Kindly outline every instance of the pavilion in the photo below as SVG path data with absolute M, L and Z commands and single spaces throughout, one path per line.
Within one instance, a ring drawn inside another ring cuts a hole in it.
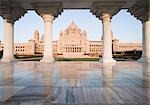
M 53 62 L 54 60 L 52 52 L 52 29 L 53 21 L 57 16 L 63 12 L 63 9 L 90 9 L 91 12 L 98 18 L 102 20 L 103 26 L 103 56 L 101 60 L 100 61 L 104 63 L 111 63 L 116 61 L 112 58 L 112 51 L 111 30 L 111 21 L 112 17 L 118 13 L 121 9 L 128 9 L 128 13 L 129 12 L 142 22 L 143 26 L 142 44 L 143 48 L 143 51 L 142 58 L 139 60 L 145 62 L 150 62 L 150 31 L 150 18 L 149 14 L 150 10 L 150 0 L 85 0 L 33 0 L 0 0 L 0 16 L 2 16 L 4 20 L 4 50 L 3 57 L 1 61 L 4 62 L 9 62 L 14 60 L 13 43 L 14 45 L 14 26 L 15 22 L 19 20 L 27 11 L 31 10 L 35 10 L 37 14 L 41 16 L 43 19 L 45 26 L 44 55 L 41 61 L 42 62 Z
M 0 16 L 2 16 L 4 20 L 4 44 L 3 57 L 0 63 L 0 105 L 150 105 L 150 38 L 150 0 L 0 0 Z M 103 63 L 97 62 L 60 62 L 50 63 L 54 61 L 52 47 L 52 30 L 53 20 L 65 9 L 88 9 L 98 18 L 102 20 L 103 26 L 103 56 L 101 60 L 99 60 Z M 143 25 L 142 45 L 143 49 L 142 57 L 140 61 L 148 63 L 140 63 L 132 61 L 121 62 L 116 62 L 112 57 L 111 23 L 112 17 L 118 13 L 122 9 L 126 9 L 139 20 L 140 20 Z M 18 62 L 10 62 L 15 60 L 14 55 L 14 51 L 13 47 L 14 41 L 14 26 L 15 22 L 21 18 L 28 10 L 35 10 L 37 14 L 42 17 L 45 25 L 44 42 L 44 55 L 41 62 L 32 61 L 26 62 L 22 61 Z M 40 63 L 42 62 L 49 62 L 47 63 Z

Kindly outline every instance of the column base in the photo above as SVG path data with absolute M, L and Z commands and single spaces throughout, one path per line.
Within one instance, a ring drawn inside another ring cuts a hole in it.
M 143 63 L 150 63 L 150 59 L 142 57 L 142 58 L 139 59 L 138 62 Z
M 46 62 L 51 63 L 55 61 L 54 58 L 43 57 L 41 61 L 40 59 L 40 62 Z
M 17 60 L 13 57 L 3 57 L 0 61 L 3 62 L 12 62 Z
M 104 64 L 108 63 L 111 64 L 112 63 L 116 63 L 116 60 L 112 59 L 114 58 L 110 59 L 101 58 L 99 61 L 102 63 L 106 63 Z

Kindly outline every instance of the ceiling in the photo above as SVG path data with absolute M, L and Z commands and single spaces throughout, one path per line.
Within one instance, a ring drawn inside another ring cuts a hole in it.
M 62 2 L 64 10 L 65 9 L 90 9 L 93 3 L 93 2 L 97 2 L 105 4 L 110 4 L 114 2 L 116 3 L 119 2 L 117 3 L 122 2 L 124 2 L 124 4 L 122 8 L 128 8 L 135 4 L 137 1 L 140 1 L 138 0 L 13 0 L 11 1 L 19 2 L 21 6 L 28 10 L 31 10 L 35 8 L 32 7 L 32 3 L 39 3 L 37 2 L 42 3 L 40 2 L 45 3 L 58 2 Z M 9 1 L 11 0 L 6 0 Z

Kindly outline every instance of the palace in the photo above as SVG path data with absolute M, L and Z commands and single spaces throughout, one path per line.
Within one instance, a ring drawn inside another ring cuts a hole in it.
M 70 58 L 74 57 L 77 58 L 81 57 L 82 58 L 93 57 L 97 57 L 102 56 L 102 52 L 103 48 L 102 41 L 92 41 L 88 40 L 88 35 L 86 31 L 85 30 L 81 30 L 74 22 L 71 22 L 71 23 L 65 30 L 60 32 L 59 37 L 60 38 L 56 41 L 53 41 L 53 53 L 54 57 L 59 57 Z M 29 42 L 25 43 L 15 43 L 14 46 L 14 53 L 20 55 L 30 55 L 39 54 L 43 54 L 44 46 L 44 34 L 40 39 L 38 30 L 36 30 L 34 34 L 34 35 L 33 39 L 27 41 Z M 113 32 L 112 33 L 112 44 L 113 52 L 117 52 L 132 51 L 141 51 L 142 49 L 142 43 L 123 43 L 119 42 L 119 40 L 114 37 Z M 4 50 L 3 49 L 3 43 L 0 42 L 0 51 Z M 100 38 L 103 39 L 103 38 L 104 37 Z

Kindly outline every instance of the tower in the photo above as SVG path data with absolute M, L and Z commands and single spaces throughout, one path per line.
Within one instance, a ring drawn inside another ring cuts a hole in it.
M 34 39 L 36 44 L 39 43 L 39 33 L 37 29 L 34 34 Z
M 35 48 L 35 53 L 39 53 L 40 52 L 39 45 L 39 31 L 37 30 L 35 30 L 34 36 Z

